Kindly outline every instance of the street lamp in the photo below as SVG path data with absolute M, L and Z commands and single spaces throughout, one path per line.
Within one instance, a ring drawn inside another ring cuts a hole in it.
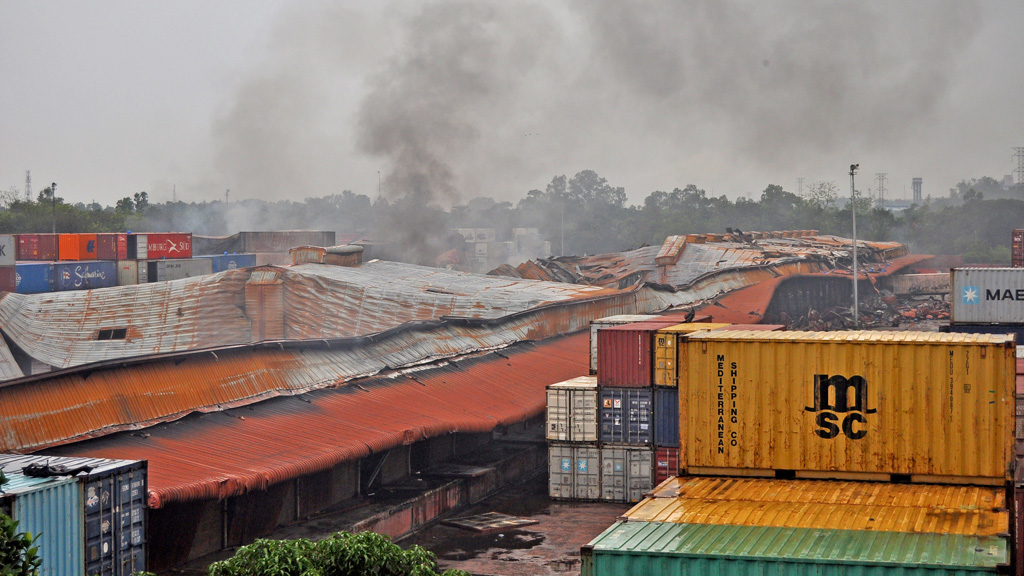
M 52 227 L 52 232 L 56 235 L 55 204 L 55 191 L 57 184 L 55 183 L 51 183 L 50 191 L 51 193 L 51 205 Z
M 860 164 L 851 164 L 849 173 L 851 181 L 851 202 L 852 224 L 853 250 L 853 309 L 854 327 L 859 329 L 858 277 L 857 248 L 856 217 L 856 202 L 855 183 L 854 176 Z

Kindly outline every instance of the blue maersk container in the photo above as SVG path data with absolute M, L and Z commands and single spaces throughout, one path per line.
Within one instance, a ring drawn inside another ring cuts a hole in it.
M 194 256 L 198 259 L 208 259 L 212 261 L 212 272 L 215 273 L 241 268 L 256 267 L 256 254 L 225 254 L 223 255 L 206 255 Z
M 117 272 L 116 263 L 112 261 L 62 261 L 54 263 L 55 290 L 60 291 L 93 289 L 98 288 L 117 286 Z
M 52 262 L 46 262 L 26 261 L 24 262 L 18 262 L 15 267 L 16 281 L 16 293 L 29 294 L 52 292 L 54 289 L 54 266 Z

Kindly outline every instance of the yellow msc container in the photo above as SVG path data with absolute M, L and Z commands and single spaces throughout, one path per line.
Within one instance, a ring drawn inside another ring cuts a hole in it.
M 726 475 L 777 475 L 779 471 L 798 478 L 901 480 L 929 483 L 1000 484 L 1013 479 L 1015 338 L 1005 335 L 896 332 L 759 332 L 720 330 L 688 335 L 679 354 L 680 466 L 691 474 Z
M 688 334 L 703 330 L 710 330 L 729 326 L 729 324 L 721 323 L 685 323 L 668 327 L 657 331 L 654 337 L 654 385 L 659 386 L 668 386 L 675 387 L 677 383 L 677 360 L 679 336 Z
M 809 480 L 784 480 L 756 478 L 685 477 L 666 480 L 654 492 L 623 515 L 620 520 L 631 521 L 750 526 L 826 530 L 855 530 L 912 533 L 955 534 L 974 536 L 995 536 L 1009 534 L 1011 529 L 1004 488 L 1000 487 L 954 486 L 949 485 Z

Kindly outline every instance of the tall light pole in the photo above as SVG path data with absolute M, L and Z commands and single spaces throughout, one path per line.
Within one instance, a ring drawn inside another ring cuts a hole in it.
M 860 164 L 851 164 L 849 173 L 851 181 L 851 202 L 852 224 L 853 249 L 852 253 L 853 257 L 853 309 L 854 327 L 859 329 L 858 277 L 857 246 L 856 219 L 856 207 L 855 174 Z
M 56 235 L 55 212 L 55 195 L 56 183 L 52 183 L 50 188 L 51 200 L 52 231 Z

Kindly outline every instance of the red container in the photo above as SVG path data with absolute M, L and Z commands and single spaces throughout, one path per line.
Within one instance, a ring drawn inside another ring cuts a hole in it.
M 599 329 L 597 333 L 597 377 L 599 386 L 620 387 L 649 387 L 653 385 L 653 365 L 652 358 L 653 336 L 657 330 L 681 323 L 676 320 L 662 320 L 658 319 Z
M 192 233 L 147 233 L 147 254 L 146 259 L 152 260 L 165 258 L 169 259 L 180 258 L 192 258 Z
M 59 244 L 58 235 L 54 234 L 19 234 L 17 237 L 17 260 L 34 261 L 54 261 L 58 260 L 59 252 Z
M 1018 268 L 1020 267 L 1024 267 L 1024 229 L 1017 229 L 1012 231 L 1011 255 L 1012 267 Z
M 16 292 L 17 287 L 16 274 L 16 270 L 14 266 L 4 266 L 0 268 L 0 292 Z
M 670 477 L 679 476 L 678 457 L 679 448 L 658 448 L 655 453 L 655 481 L 655 487 Z
M 97 235 L 96 246 L 97 260 L 123 260 L 127 259 L 127 235 L 116 233 L 102 233 Z

